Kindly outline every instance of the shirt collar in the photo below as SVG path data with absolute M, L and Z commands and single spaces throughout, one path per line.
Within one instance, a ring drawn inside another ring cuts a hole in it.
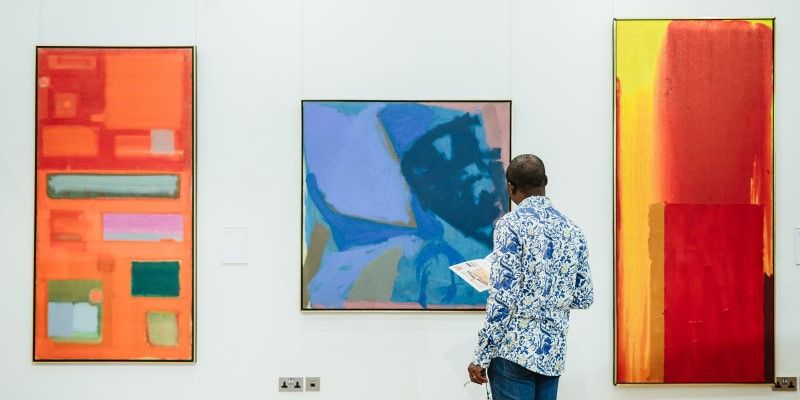
M 522 201 L 517 207 L 525 207 L 544 208 L 551 207 L 551 203 L 550 199 L 544 196 L 530 196 Z

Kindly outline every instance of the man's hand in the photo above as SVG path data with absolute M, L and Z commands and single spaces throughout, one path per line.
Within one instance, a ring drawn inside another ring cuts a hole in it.
M 477 384 L 483 384 L 489 382 L 486 376 L 486 372 L 485 368 L 478 366 L 473 363 L 470 363 L 467 370 L 471 381 Z

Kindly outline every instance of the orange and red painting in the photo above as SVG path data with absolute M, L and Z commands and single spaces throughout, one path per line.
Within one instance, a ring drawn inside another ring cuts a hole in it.
M 615 25 L 616 127 L 616 209 L 615 213 L 616 321 L 616 383 L 771 383 L 774 375 L 773 261 L 773 20 L 616 20 Z
M 36 94 L 36 175 L 34 361 L 194 361 L 194 48 L 93 48 L 37 47 Z

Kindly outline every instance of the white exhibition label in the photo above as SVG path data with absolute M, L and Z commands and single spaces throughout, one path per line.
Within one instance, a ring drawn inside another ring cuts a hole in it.
M 222 264 L 247 264 L 248 241 L 247 239 L 248 233 L 248 229 L 244 227 L 228 227 L 226 228 L 222 228 L 222 241 L 221 260 Z

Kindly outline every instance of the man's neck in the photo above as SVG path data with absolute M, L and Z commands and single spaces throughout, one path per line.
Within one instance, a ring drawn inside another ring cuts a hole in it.
M 545 197 L 546 193 L 545 188 L 541 187 L 542 188 L 535 188 L 531 189 L 528 191 L 524 192 L 524 199 L 525 199 L 532 197 L 537 196 Z

